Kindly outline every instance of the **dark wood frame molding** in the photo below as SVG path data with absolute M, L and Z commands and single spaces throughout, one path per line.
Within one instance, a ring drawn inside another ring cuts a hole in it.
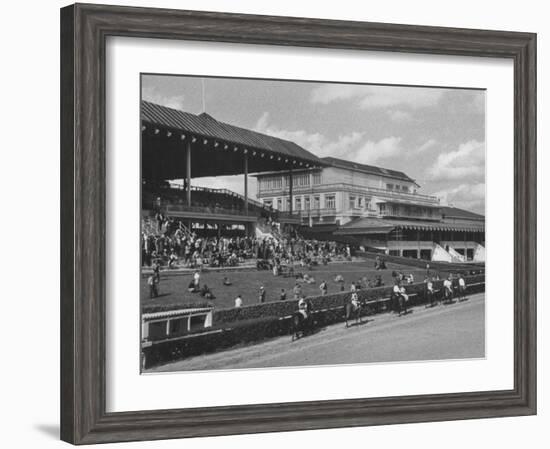
M 222 435 L 494 417 L 536 414 L 536 34 L 527 33 L 447 28 L 189 11 L 77 4 L 61 9 L 61 439 L 76 444 Z M 342 400 L 111 413 L 106 412 L 105 363 L 105 48 L 107 36 L 120 36 L 259 44 L 507 58 L 514 60 L 514 233 L 514 386 L 512 390 L 365 399 Z

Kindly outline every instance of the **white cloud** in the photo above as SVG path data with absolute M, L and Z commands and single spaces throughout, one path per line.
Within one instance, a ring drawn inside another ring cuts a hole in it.
M 254 127 L 256 131 L 291 141 L 320 157 L 331 156 L 340 158 L 360 163 L 371 164 L 382 163 L 388 159 L 398 157 L 412 157 L 433 147 L 438 143 L 433 138 L 418 147 L 411 147 L 405 146 L 401 137 L 395 136 L 388 136 L 378 140 L 369 139 L 365 132 L 355 131 L 331 139 L 320 133 L 309 133 L 304 130 L 286 130 L 270 123 L 269 112 L 264 112 Z
M 437 145 L 437 141 L 434 139 L 430 139 L 427 141 L 419 147 L 416 149 L 417 153 L 421 153 L 426 151 L 432 148 Z
M 254 130 L 270 135 L 292 141 L 309 151 L 320 157 L 331 156 L 361 163 L 374 163 L 380 160 L 396 156 L 406 151 L 401 144 L 402 140 L 401 137 L 389 136 L 376 141 L 367 139 L 366 133 L 356 131 L 343 135 L 331 140 L 321 133 L 309 133 L 304 130 L 295 130 L 291 131 L 282 129 L 274 125 L 269 123 L 269 115 L 266 111 L 258 121 Z
M 472 140 L 460 145 L 456 151 L 439 154 L 436 160 L 432 166 L 428 168 L 427 173 L 428 177 L 432 180 L 463 180 L 467 179 L 472 181 L 477 180 L 484 180 L 485 172 L 485 143 L 480 141 Z
M 361 163 L 368 163 L 370 164 L 375 163 L 379 160 L 397 156 L 405 152 L 401 144 L 403 138 L 391 136 L 382 139 L 378 141 L 366 141 L 360 148 L 356 150 L 354 161 Z
M 161 105 L 167 107 L 180 110 L 184 109 L 184 103 L 185 97 L 183 94 L 179 95 L 166 95 L 162 93 L 156 87 L 153 86 L 149 87 L 144 87 L 142 90 L 142 99 L 147 101 Z
M 361 109 L 368 109 L 388 107 L 403 105 L 415 109 L 434 106 L 439 102 L 445 91 L 441 89 L 407 87 L 397 86 L 375 86 L 332 84 L 327 84 L 316 88 L 312 91 L 311 100 L 313 103 L 324 104 L 328 104 L 335 101 L 348 100 L 355 100 Z
M 485 215 L 485 183 L 481 182 L 482 183 L 463 184 L 436 192 L 432 195 L 439 197 L 443 205 L 451 205 L 460 208 L 477 212 Z
M 413 117 L 411 113 L 405 111 L 399 110 L 391 110 L 387 112 L 390 119 L 395 122 L 409 122 L 413 120 Z

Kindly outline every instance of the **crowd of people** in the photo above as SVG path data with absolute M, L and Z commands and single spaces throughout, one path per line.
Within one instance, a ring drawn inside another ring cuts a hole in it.
M 303 238 L 294 232 L 283 235 L 275 233 L 260 237 L 238 236 L 201 236 L 184 227 L 180 222 L 165 216 L 160 212 L 155 215 L 153 222 L 149 221 L 148 226 L 143 226 L 141 244 L 142 266 L 152 267 L 155 263 L 172 268 L 177 267 L 192 268 L 237 266 L 249 259 L 255 259 L 257 268 L 273 270 L 277 275 L 286 269 L 292 271 L 295 266 L 310 267 L 320 264 L 325 264 L 334 259 L 351 259 L 351 250 L 349 246 L 332 242 L 309 240 Z
M 350 246 L 332 241 L 321 241 L 305 239 L 295 234 L 293 237 L 276 239 L 272 238 L 263 239 L 260 243 L 257 255 L 257 269 L 264 269 L 272 271 L 274 276 L 284 275 L 293 277 L 298 269 L 304 270 L 307 269 L 311 270 L 314 266 L 325 265 L 334 260 L 351 260 L 351 251 Z
M 216 267 L 235 266 L 247 259 L 253 257 L 257 251 L 258 243 L 255 238 L 245 237 L 202 237 L 186 229 L 177 221 L 166 217 L 158 212 L 155 217 L 156 224 L 142 230 L 142 241 L 141 245 L 142 257 L 142 265 L 150 267 L 156 263 L 172 268 L 176 266 L 200 269 L 204 266 Z

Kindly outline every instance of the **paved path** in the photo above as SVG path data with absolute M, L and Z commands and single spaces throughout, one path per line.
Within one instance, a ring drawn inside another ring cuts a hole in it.
M 342 323 L 329 326 L 310 336 L 291 342 L 290 336 L 281 337 L 262 343 L 228 350 L 217 353 L 194 357 L 154 368 L 147 372 L 248 368 L 334 364 L 409 361 L 471 358 L 481 358 L 485 356 L 485 320 L 484 293 L 472 296 L 464 302 L 430 308 L 416 307 L 408 315 L 400 317 L 390 314 L 375 315 L 369 318 L 368 322 L 348 328 Z

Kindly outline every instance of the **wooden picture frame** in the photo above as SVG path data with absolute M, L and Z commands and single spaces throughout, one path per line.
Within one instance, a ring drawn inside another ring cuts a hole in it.
M 446 28 L 158 9 L 77 4 L 61 9 L 61 439 L 76 444 L 206 436 L 495 417 L 536 414 L 536 34 Z M 106 36 L 121 36 L 291 46 L 509 58 L 514 64 L 514 310 L 514 388 L 510 390 L 363 399 L 339 400 L 110 413 L 106 413 L 105 328 L 106 294 L 106 236 L 105 73 Z

